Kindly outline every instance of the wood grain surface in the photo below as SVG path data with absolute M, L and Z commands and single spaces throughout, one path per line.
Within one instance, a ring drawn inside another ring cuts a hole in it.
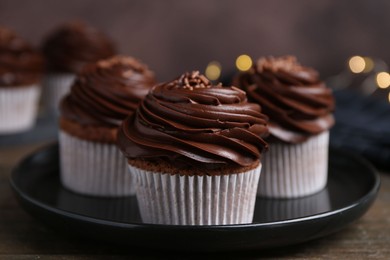
M 303 244 L 271 250 L 234 253 L 229 255 L 213 254 L 191 255 L 183 253 L 178 254 L 171 252 L 159 252 L 135 248 L 121 247 L 62 235 L 50 229 L 29 215 L 20 207 L 13 194 L 9 184 L 9 177 L 12 167 L 22 158 L 44 144 L 37 144 L 20 146 L 15 148 L 0 148 L 0 259 L 130 259 L 140 259 L 171 258 L 187 259 L 212 258 L 223 256 L 227 258 L 254 259 L 260 258 L 315 259 L 390 259 L 390 173 L 381 173 L 381 189 L 375 202 L 368 212 L 360 219 L 339 232 L 329 236 Z

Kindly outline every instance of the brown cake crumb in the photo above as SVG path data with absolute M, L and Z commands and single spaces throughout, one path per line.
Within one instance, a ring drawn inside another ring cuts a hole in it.
M 105 143 L 115 143 L 117 134 L 117 128 L 112 128 L 97 126 L 84 126 L 77 123 L 73 121 L 60 117 L 60 129 L 71 135 L 79 138 L 85 140 L 94 142 Z
M 251 165 L 246 167 L 242 167 L 238 166 L 233 168 L 231 165 L 213 169 L 207 169 L 199 167 L 200 168 L 181 168 L 171 163 L 165 161 L 161 159 L 153 161 L 149 161 L 141 159 L 128 159 L 128 163 L 132 166 L 147 171 L 164 173 L 174 175 L 178 174 L 184 176 L 182 175 L 186 175 L 193 176 L 193 175 L 202 176 L 209 175 L 207 176 L 224 175 L 242 173 L 246 172 L 255 168 L 261 163 L 258 161 Z

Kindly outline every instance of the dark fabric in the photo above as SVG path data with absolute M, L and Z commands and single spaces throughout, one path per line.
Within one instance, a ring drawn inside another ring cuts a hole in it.
M 350 90 L 335 91 L 336 103 L 336 109 L 335 113 L 336 123 L 332 129 L 330 142 L 332 146 L 345 148 L 360 154 L 370 161 L 379 168 L 385 170 L 390 170 L 390 103 L 376 97 L 365 97 Z

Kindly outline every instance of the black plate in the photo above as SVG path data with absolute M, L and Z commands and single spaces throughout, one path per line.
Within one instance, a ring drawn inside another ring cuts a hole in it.
M 21 132 L 10 134 L 11 133 L 5 134 L 0 134 L 0 148 L 6 147 L 10 147 L 18 145 L 23 145 L 31 143 L 38 142 L 56 140 L 58 135 L 58 119 L 53 116 L 39 116 L 36 121 L 34 126 L 30 129 Z
M 324 236 L 339 230 L 363 215 L 374 201 L 380 185 L 379 175 L 375 171 L 366 161 L 355 155 L 343 151 L 331 149 L 330 153 L 329 178 L 327 187 L 322 191 L 314 195 L 299 199 L 271 199 L 257 198 L 254 220 L 251 224 L 211 226 L 179 226 L 144 224 L 140 219 L 136 198 L 132 197 L 117 199 L 97 198 L 78 195 L 64 189 L 59 181 L 58 145 L 52 145 L 37 152 L 24 159 L 14 170 L 11 177 L 11 184 L 19 200 L 26 210 L 46 223 L 67 232 L 95 239 L 109 241 L 113 243 L 132 246 L 178 250 L 209 251 L 260 249 L 288 245 L 303 242 Z

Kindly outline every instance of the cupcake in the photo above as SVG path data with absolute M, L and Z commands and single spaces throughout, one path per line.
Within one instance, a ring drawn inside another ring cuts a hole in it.
M 321 81 L 317 72 L 310 68 L 302 66 L 298 63 L 295 57 L 287 56 L 278 58 L 269 57 L 259 59 L 249 71 L 240 74 L 236 79 L 236 83 L 247 92 L 250 100 L 261 105 L 265 114 L 269 117 L 269 129 L 270 135 L 267 140 L 270 144 L 270 152 L 266 154 L 263 160 L 264 164 L 262 176 L 260 180 L 258 193 L 263 196 L 281 198 L 293 198 L 313 194 L 321 190 L 326 186 L 327 180 L 328 156 L 329 129 L 334 123 L 332 112 L 334 108 L 334 100 L 331 90 Z
M 111 58 L 86 65 L 78 75 L 69 93 L 61 103 L 60 130 L 59 136 L 60 150 L 61 181 L 64 187 L 75 192 L 88 195 L 113 197 L 130 195 L 134 193 L 134 184 L 127 170 L 127 162 L 115 145 L 118 127 L 123 119 L 128 115 L 133 113 L 140 101 L 144 97 L 155 82 L 153 73 L 143 64 L 131 57 L 115 56 Z
M 40 53 L 32 48 L 25 40 L 19 37 L 12 31 L 4 27 L 0 27 L 0 134 L 11 134 L 27 130 L 34 125 L 37 113 L 38 103 L 41 88 L 40 83 L 43 72 L 43 59 Z
M 268 146 L 261 137 L 267 134 L 267 117 L 261 113 L 260 105 L 248 103 L 245 92 L 235 87 L 224 87 L 220 85 L 212 85 L 209 80 L 198 72 L 184 74 L 171 82 L 155 85 L 133 114 L 124 121 L 118 133 L 118 145 L 128 160 L 130 172 L 136 176 L 136 194 L 143 222 L 147 223 L 181 225 L 210 225 L 248 223 L 252 221 L 257 188 L 261 167 L 260 156 Z
M 90 63 L 113 56 L 115 53 L 114 45 L 108 37 L 99 31 L 81 22 L 71 22 L 61 26 L 48 35 L 43 44 L 42 49 L 47 61 L 47 72 L 44 80 L 42 98 L 43 108 L 46 114 L 58 115 L 58 106 L 61 99 L 68 93 L 77 73 L 79 73 L 85 64 Z

